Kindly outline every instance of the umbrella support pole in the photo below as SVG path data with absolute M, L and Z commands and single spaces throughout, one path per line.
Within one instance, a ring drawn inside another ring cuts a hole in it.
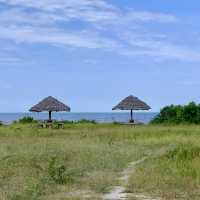
M 133 110 L 131 110 L 131 118 L 130 123 L 134 123 L 133 114 Z
M 52 122 L 52 113 L 53 112 L 49 111 L 49 122 Z

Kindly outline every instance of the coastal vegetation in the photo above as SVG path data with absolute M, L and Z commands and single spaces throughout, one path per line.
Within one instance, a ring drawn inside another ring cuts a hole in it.
M 17 122 L 22 123 L 29 123 L 38 122 L 36 121 L 35 121 L 33 117 L 27 116 L 24 117 L 18 120 L 20 121 Z
M 193 102 L 192 102 L 187 105 L 181 106 L 183 105 L 172 105 L 164 107 L 157 116 L 153 119 L 151 123 L 154 124 L 200 124 L 200 104 L 197 104 Z
M 130 163 L 141 159 L 147 157 L 145 161 L 139 165 L 131 172 L 126 190 L 131 193 L 147 195 L 165 200 L 187 199 L 200 200 L 200 142 L 199 135 L 200 126 L 196 125 L 171 125 L 165 126 L 157 125 L 137 126 L 135 127 L 116 124 L 97 124 L 89 122 L 83 123 L 64 123 L 64 129 L 46 129 L 38 128 L 37 123 L 17 123 L 7 126 L 4 125 L 0 127 L 0 199 L 5 200 L 77 200 L 84 199 L 99 200 L 115 186 L 121 183 L 118 178 L 123 170 L 127 168 Z M 130 200 L 136 199 L 140 200 L 142 198 L 136 197 L 129 197 Z

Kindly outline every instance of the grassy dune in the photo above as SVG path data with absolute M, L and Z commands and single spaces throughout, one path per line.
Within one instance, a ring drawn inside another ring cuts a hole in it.
M 118 179 L 120 172 L 124 170 L 130 162 L 140 159 L 145 156 L 156 153 L 161 149 L 166 150 L 166 154 L 155 158 L 149 158 L 140 166 L 136 170 L 130 177 L 129 182 L 128 191 L 156 196 L 171 200 L 176 199 L 191 199 L 195 200 L 199 199 L 200 183 L 200 126 L 178 126 L 174 127 L 160 126 L 142 126 L 134 128 L 126 126 L 104 124 L 98 125 L 86 123 L 87 124 L 66 124 L 63 130 L 40 129 L 34 124 L 22 125 L 24 124 L 16 124 L 9 126 L 0 126 L 0 200 L 73 200 L 86 199 L 97 200 L 102 199 L 102 194 L 107 192 L 114 186 L 118 184 Z

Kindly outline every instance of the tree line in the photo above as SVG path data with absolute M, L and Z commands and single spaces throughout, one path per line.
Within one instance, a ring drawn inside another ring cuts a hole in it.
M 189 124 L 200 124 L 200 104 L 196 104 L 195 102 L 192 102 L 186 105 L 172 105 L 164 107 L 160 112 L 151 122 L 153 124 L 160 124 L 164 123 L 173 124 L 184 124 L 182 123 Z

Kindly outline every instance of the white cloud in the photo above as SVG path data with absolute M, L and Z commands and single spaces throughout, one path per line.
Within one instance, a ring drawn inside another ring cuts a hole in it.
M 38 1 L 34 0 L 0 0 L 0 3 L 12 6 L 8 9 L 4 9 L 0 14 L 0 39 L 11 40 L 20 43 L 45 43 L 55 45 L 59 45 L 72 46 L 78 48 L 96 48 L 111 51 L 125 55 L 135 56 L 140 55 L 166 59 L 170 58 L 174 59 L 190 61 L 200 61 L 200 51 L 195 50 L 190 48 L 171 43 L 171 42 L 158 37 L 153 37 L 156 35 L 163 35 L 167 37 L 165 34 L 155 33 L 149 32 L 147 37 L 141 30 L 145 29 L 148 22 L 163 23 L 175 23 L 179 21 L 175 16 L 169 14 L 143 11 L 129 10 L 123 9 L 110 4 L 103 0 L 42 0 Z M 77 20 L 80 25 L 74 30 L 68 23 L 76 23 Z M 139 24 L 140 28 L 136 28 Z M 133 31 L 132 27 L 136 27 Z
M 152 21 L 164 23 L 170 23 L 177 22 L 178 20 L 175 16 L 167 14 L 159 13 L 155 13 L 143 11 L 136 11 L 132 10 L 134 11 L 129 11 L 127 15 L 128 16 L 126 16 L 129 21 Z
M 77 47 L 96 48 L 106 48 L 110 49 L 115 48 L 117 44 L 114 41 L 99 37 L 92 33 L 86 32 L 78 32 L 80 33 L 72 32 L 62 32 L 58 29 L 37 28 L 27 27 L 17 27 L 13 26 L 11 27 L 1 27 L 0 30 L 0 38 L 13 40 L 17 42 L 18 43 L 24 43 L 22 42 L 31 43 L 46 43 L 55 44 L 68 45 Z
M 19 9 L 13 8 L 11 9 L 5 10 L 0 12 L 0 24 L 5 26 L 6 25 L 10 26 L 13 25 L 30 25 L 34 26 L 41 25 L 51 25 L 51 24 L 56 22 L 57 21 L 61 21 L 65 19 L 63 17 L 52 13 L 34 12 L 29 12 L 29 13 L 22 9 Z
M 171 58 L 179 60 L 192 61 L 200 61 L 200 51 L 188 48 L 183 46 L 171 44 L 170 42 L 166 42 L 162 40 L 154 39 L 149 40 L 144 38 L 139 38 L 132 36 L 128 38 L 126 38 L 130 46 L 129 50 L 123 52 L 127 55 L 141 55 L 164 59 Z
M 15 5 L 25 7 L 27 7 L 39 9 L 47 11 L 51 11 L 62 10 L 68 8 L 76 7 L 79 8 L 95 7 L 98 8 L 107 9 L 114 8 L 103 0 L 42 0 L 38 1 L 34 0 L 0 0 L 1 3 L 3 3 L 11 5 Z
M 43 12 L 43 15 L 50 16 L 50 17 L 54 16 L 55 19 L 59 19 L 66 20 L 73 19 L 89 21 L 105 21 L 112 23 L 116 23 L 116 19 L 118 22 L 135 21 L 154 21 L 167 23 L 170 22 L 174 22 L 177 20 L 175 16 L 167 14 L 160 13 L 156 13 L 140 11 L 128 10 L 120 9 L 109 4 L 102 0 L 42 0 L 38 1 L 34 0 L 0 0 L 0 3 L 3 3 L 7 5 L 13 5 L 18 6 L 22 9 L 29 8 L 34 8 L 38 12 Z

